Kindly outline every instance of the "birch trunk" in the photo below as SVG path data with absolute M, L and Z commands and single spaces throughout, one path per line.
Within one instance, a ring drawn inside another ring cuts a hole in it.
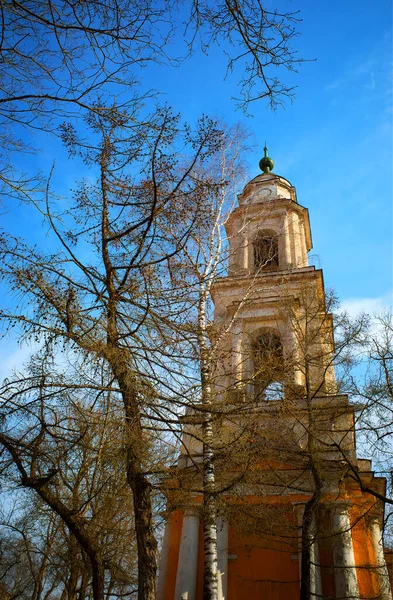
M 218 600 L 218 568 L 217 545 L 217 515 L 215 487 L 215 473 L 213 439 L 214 434 L 212 421 L 213 417 L 211 410 L 212 406 L 212 368 L 206 322 L 206 291 L 202 285 L 199 307 L 199 333 L 200 365 L 203 419 L 203 487 L 204 509 L 204 577 L 203 600 Z
M 212 428 L 211 413 L 207 412 L 204 417 L 205 418 L 204 429 L 203 470 L 204 508 L 204 550 L 205 560 L 204 587 L 203 600 L 218 600 L 218 568 L 217 545 L 217 517 L 215 487 L 215 476 L 214 455 L 213 450 L 211 445 L 213 434 Z

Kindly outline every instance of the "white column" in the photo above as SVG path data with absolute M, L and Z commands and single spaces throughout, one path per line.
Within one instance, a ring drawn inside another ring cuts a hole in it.
M 287 213 L 288 233 L 288 242 L 290 251 L 291 263 L 291 269 L 298 267 L 297 261 L 297 257 L 295 241 L 294 220 L 294 213 Z
M 292 364 L 293 379 L 293 383 L 300 387 L 298 388 L 304 387 L 304 376 L 300 366 L 303 362 L 300 355 L 299 346 L 297 337 L 296 332 L 293 326 L 293 321 L 288 319 L 285 338 L 286 344 L 286 348 L 284 348 L 284 357 L 288 362 L 288 364 Z
M 242 238 L 242 261 L 241 266 L 244 270 L 248 271 L 250 268 L 250 250 L 249 239 L 248 235 L 244 234 Z
M 236 321 L 233 325 L 232 330 L 232 370 L 235 379 L 235 383 L 240 383 L 242 379 L 242 337 L 241 333 L 242 329 L 240 321 Z
M 197 575 L 198 551 L 199 529 L 199 516 L 193 512 L 184 513 L 177 571 L 175 594 L 174 600 L 195 600 Z
M 169 515 L 165 525 L 164 535 L 163 540 L 160 561 L 159 573 L 158 577 L 157 590 L 157 600 L 163 600 L 164 596 L 166 580 L 166 576 L 168 563 L 168 558 L 170 541 L 170 537 L 172 528 L 172 515 Z
M 349 514 L 347 506 L 341 505 L 334 507 L 333 520 L 333 531 L 335 535 L 333 542 L 333 549 L 335 573 L 336 595 L 337 600 L 340 599 L 354 600 L 359 599 L 359 591 L 355 563 L 352 536 L 352 532 Z
M 287 213 L 285 217 L 284 230 L 283 234 L 284 236 L 284 254 L 286 266 L 287 269 L 290 269 L 293 265 L 292 266 L 291 245 L 290 240 L 289 221 L 289 217 Z
M 369 525 L 371 533 L 373 547 L 375 559 L 375 568 L 379 589 L 379 594 L 378 598 L 381 600 L 392 600 L 392 594 L 389 575 L 385 559 L 379 518 L 377 516 L 373 516 L 370 521 Z
M 217 518 L 217 543 L 218 565 L 218 600 L 227 600 L 227 582 L 228 560 L 228 522 L 223 518 Z
M 305 233 L 305 225 L 303 220 L 299 220 L 299 224 L 300 236 L 302 252 L 303 263 L 302 266 L 304 267 L 308 266 L 308 257 L 306 244 Z
M 303 266 L 303 257 L 301 241 L 301 237 L 299 225 L 299 219 L 297 213 L 292 213 L 292 230 L 293 236 L 292 240 L 294 251 L 294 267 L 298 268 Z

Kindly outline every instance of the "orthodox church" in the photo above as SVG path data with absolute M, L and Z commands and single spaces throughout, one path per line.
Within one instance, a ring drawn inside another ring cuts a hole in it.
M 265 155 L 260 162 L 261 173 L 246 185 L 225 225 L 229 248 L 229 262 L 226 276 L 217 279 L 212 290 L 215 312 L 211 336 L 219 338 L 214 382 L 217 489 L 221 491 L 218 497 L 217 540 L 219 600 L 296 600 L 300 598 L 301 575 L 308 576 L 312 599 L 369 599 L 393 600 L 381 536 L 384 512 L 385 479 L 374 475 L 370 461 L 357 457 L 355 439 L 356 413 L 362 407 L 352 404 L 341 392 L 334 369 L 340 350 L 334 340 L 334 327 L 324 286 L 322 270 L 309 265 L 308 256 L 312 243 L 308 210 L 298 203 L 296 191 L 288 180 L 272 172 L 274 164 L 265 147 Z M 202 440 L 198 420 L 189 415 L 184 420 L 183 446 L 174 478 L 175 482 L 168 492 L 168 513 L 164 535 L 158 586 L 158 600 L 203 600 L 203 499 L 201 489 Z

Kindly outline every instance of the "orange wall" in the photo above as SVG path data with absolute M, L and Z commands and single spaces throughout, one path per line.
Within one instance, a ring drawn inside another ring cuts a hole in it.
M 229 527 L 228 554 L 228 600 L 243 600 L 257 598 L 266 598 L 266 600 L 298 600 L 300 588 L 299 563 L 297 540 L 298 531 L 297 527 L 296 511 L 292 505 L 270 506 L 270 510 L 277 511 L 278 519 L 272 519 L 272 523 L 279 523 L 277 527 L 290 534 L 286 537 L 285 532 L 280 539 L 269 540 L 267 536 L 256 532 L 251 518 L 245 529 Z M 376 577 L 372 570 L 375 559 L 370 536 L 365 519 L 361 517 L 362 506 L 352 513 L 352 534 L 360 596 L 364 598 L 376 598 L 378 589 Z M 319 546 L 322 586 L 324 597 L 335 598 L 335 588 L 333 562 L 333 542 L 330 511 L 322 511 L 320 516 L 319 537 Z M 169 547 L 165 593 L 164 600 L 173 600 L 174 596 L 183 518 L 182 512 L 178 510 L 173 513 Z M 199 552 L 198 556 L 196 600 L 203 600 L 203 525 L 201 522 L 199 533 Z M 279 535 L 278 529 L 273 525 L 274 534 Z
M 228 549 L 229 558 L 228 563 L 228 599 L 233 600 L 245 600 L 257 598 L 267 598 L 271 600 L 299 600 L 299 563 L 297 551 L 297 541 L 292 540 L 296 548 L 291 547 L 288 543 L 274 541 L 254 535 L 243 535 L 230 526 L 229 530 Z M 204 558 L 203 545 L 203 527 L 201 523 L 199 534 L 198 578 L 197 581 L 196 600 L 203 600 L 203 562 Z M 294 524 L 291 506 L 284 517 L 292 528 Z
M 357 575 L 359 587 L 359 591 L 361 598 L 374 598 L 378 589 L 376 577 L 372 570 L 372 566 L 375 560 L 371 542 L 371 537 L 366 525 L 364 518 L 356 519 L 356 515 L 352 523 L 352 536 L 355 560 L 355 564 L 358 566 L 357 571 Z
M 174 600 L 179 551 L 182 531 L 183 519 L 183 515 L 182 511 L 178 510 L 172 514 L 172 524 L 169 544 L 168 561 L 166 574 L 165 591 L 164 600 Z
M 257 598 L 269 598 L 269 600 L 299 600 L 299 562 L 297 553 L 291 552 L 286 544 L 275 544 L 275 549 L 269 549 L 270 543 L 267 539 L 251 536 L 243 537 L 230 527 L 229 534 L 229 555 L 234 557 L 228 561 L 228 597 L 232 600 L 241 600 Z

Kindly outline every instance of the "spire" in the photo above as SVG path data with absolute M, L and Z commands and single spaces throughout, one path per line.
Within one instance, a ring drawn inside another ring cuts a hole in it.
M 268 155 L 268 149 L 265 140 L 264 153 L 264 157 L 260 160 L 259 165 L 260 169 L 266 174 L 273 170 L 274 166 L 274 162 Z

